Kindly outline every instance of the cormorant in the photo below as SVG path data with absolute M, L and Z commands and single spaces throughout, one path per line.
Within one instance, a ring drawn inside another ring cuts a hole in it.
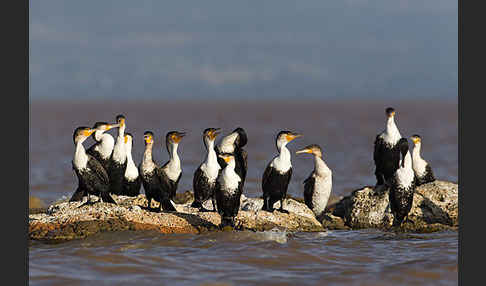
M 218 156 L 225 161 L 226 165 L 224 169 L 220 170 L 216 181 L 215 196 L 217 204 L 217 210 L 221 217 L 221 227 L 228 225 L 235 227 L 235 217 L 237 216 L 240 206 L 240 198 L 243 191 L 241 178 L 239 176 L 235 171 L 236 162 L 233 154 L 223 153 Z
M 110 192 L 117 195 L 122 195 L 123 189 L 123 181 L 125 172 L 127 165 L 127 157 L 125 143 L 125 128 L 126 130 L 125 117 L 122 115 L 118 115 L 116 119 L 118 127 L 118 134 L 113 150 L 112 154 L 109 160 L 107 173 L 108 173 L 110 181 Z
M 247 135 L 244 129 L 239 127 L 234 130 L 228 135 L 222 139 L 219 145 L 216 149 L 217 154 L 229 153 L 235 155 L 235 163 L 236 161 L 235 170 L 237 174 L 238 174 L 242 181 L 242 188 L 245 182 L 247 171 L 247 152 L 243 148 L 247 143 Z M 218 157 L 218 162 L 223 169 L 226 164 L 224 160 Z
M 71 199 L 70 201 L 81 201 L 83 196 L 87 195 L 88 197 L 86 204 L 91 204 L 89 195 L 94 195 L 99 196 L 102 201 L 104 202 L 116 204 L 116 203 L 109 193 L 109 179 L 105 169 L 102 166 L 99 161 L 92 156 L 87 154 L 82 144 L 95 130 L 85 126 L 74 129 L 73 140 L 76 147 L 72 164 L 74 170 L 78 178 L 79 185 L 77 189 L 83 191 L 78 193 L 80 194 L 75 200 Z
M 215 186 L 219 171 L 221 168 L 218 162 L 214 143 L 217 136 L 220 132 L 218 132 L 219 128 L 206 128 L 203 133 L 203 141 L 207 151 L 206 159 L 196 170 L 194 174 L 193 181 L 194 201 L 190 207 L 199 208 L 199 211 L 210 211 L 203 207 L 203 203 L 207 200 L 211 198 L 213 207 L 213 211 L 216 211 L 216 205 L 214 195 Z
M 373 156 L 376 167 L 375 174 L 377 181 L 376 186 L 383 185 L 388 179 L 392 177 L 398 167 L 398 162 L 400 159 L 400 151 L 396 143 L 402 138 L 394 120 L 395 110 L 390 107 L 386 109 L 387 123 L 385 130 L 381 133 L 377 135 L 374 144 L 374 152 Z
M 169 194 L 169 199 L 173 200 L 175 197 L 178 185 L 182 172 L 180 159 L 177 152 L 178 146 L 181 139 L 185 136 L 185 132 L 171 131 L 166 134 L 166 147 L 169 154 L 169 161 L 160 168 L 160 172 L 162 187 L 163 191 Z
M 124 137 L 125 137 L 126 158 L 127 160 L 126 168 L 124 174 L 122 186 L 123 186 L 121 194 L 127 196 L 138 196 L 140 193 L 141 183 L 141 179 L 137 168 L 132 158 L 132 153 L 133 137 L 131 133 L 126 133 Z
M 279 155 L 273 158 L 272 160 L 267 166 L 264 172 L 262 180 L 263 200 L 264 204 L 262 210 L 272 212 L 274 211 L 273 204 L 280 200 L 281 205 L 279 211 L 285 213 L 289 212 L 283 209 L 283 201 L 286 197 L 288 185 L 290 181 L 292 173 L 291 157 L 291 153 L 286 147 L 287 144 L 296 138 L 302 136 L 301 134 L 297 134 L 290 131 L 280 131 L 276 138 L 276 145 L 279 152 Z
M 314 155 L 314 170 L 304 182 L 304 199 L 305 203 L 314 213 L 316 217 L 321 215 L 324 211 L 327 205 L 332 189 L 332 172 L 322 158 L 322 149 L 317 144 L 313 144 L 307 146 L 301 150 L 297 151 L 296 154 L 303 153 L 309 153 Z
M 394 174 L 387 182 L 389 186 L 389 193 L 390 209 L 394 216 L 393 226 L 400 226 L 405 217 L 407 217 L 413 203 L 413 199 L 415 188 L 415 179 L 414 172 L 412 168 L 412 160 L 410 155 L 408 142 L 406 138 L 401 138 L 397 144 L 401 155 L 401 158 L 398 164 L 398 167 Z
M 152 152 L 154 141 L 154 137 L 152 131 L 147 131 L 144 133 L 145 149 L 142 161 L 139 166 L 140 174 L 148 203 L 148 208 L 150 209 L 152 199 L 160 203 L 158 211 L 160 212 L 162 208 L 165 211 L 176 211 L 175 207 L 171 202 L 169 198 L 169 194 L 162 189 L 162 178 L 159 166 L 153 161 L 152 156 Z
M 412 162 L 414 173 L 415 173 L 417 186 L 431 182 L 435 181 L 435 177 L 432 171 L 430 164 L 422 158 L 420 154 L 421 148 L 421 137 L 418 135 L 413 135 L 411 138 L 414 144 L 414 147 L 412 151 Z

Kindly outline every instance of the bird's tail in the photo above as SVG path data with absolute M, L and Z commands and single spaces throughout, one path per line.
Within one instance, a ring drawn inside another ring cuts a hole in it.
M 115 201 L 108 192 L 101 192 L 101 195 L 100 193 L 103 202 L 115 204 L 117 203 Z
M 164 198 L 166 199 L 162 199 L 160 203 L 161 204 L 161 208 L 165 211 L 171 211 L 175 212 L 177 211 L 171 202 L 168 198 Z
M 69 201 L 69 202 L 73 202 L 82 201 L 83 198 L 85 194 L 85 190 L 82 188 L 78 186 L 78 187 L 74 193 Z
M 192 204 L 191 205 L 192 208 L 201 208 L 202 206 L 201 202 L 197 201 L 199 200 L 194 200 Z

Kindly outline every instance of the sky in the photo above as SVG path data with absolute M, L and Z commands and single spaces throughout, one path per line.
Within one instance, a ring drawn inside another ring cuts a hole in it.
M 327 1 L 319 0 L 292 1 L 286 0 L 210 1 L 158 1 L 94 0 L 72 1 L 29 1 L 29 91 L 31 99 L 53 97 L 76 98 L 210 98 L 341 97 L 349 96 L 438 97 L 457 97 L 458 83 L 458 19 L 457 0 L 343 0 Z

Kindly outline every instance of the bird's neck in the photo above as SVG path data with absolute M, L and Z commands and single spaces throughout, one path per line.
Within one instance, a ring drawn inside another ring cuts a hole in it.
M 318 156 L 314 156 L 315 169 L 314 167 L 314 169 L 317 174 L 321 176 L 324 176 L 328 174 L 330 170 L 329 168 L 322 158 Z
M 113 159 L 119 163 L 121 164 L 125 163 L 127 154 L 126 155 L 126 150 L 124 140 L 124 135 L 125 125 L 123 125 L 123 127 L 120 126 L 117 139 L 113 149 Z
M 279 149 L 279 154 L 278 158 L 281 163 L 285 162 L 290 164 L 291 160 L 291 156 L 290 152 L 286 146 L 286 144 L 282 144 Z
M 412 152 L 412 156 L 414 160 L 420 160 L 422 159 L 420 153 L 421 149 L 421 145 L 420 143 L 416 143 L 414 147 Z
M 386 139 L 388 139 L 388 141 L 395 143 L 401 138 L 401 135 L 395 123 L 394 118 L 393 116 L 388 118 L 386 127 L 385 132 Z
M 77 142 L 73 161 L 76 167 L 79 168 L 85 168 L 88 160 L 88 157 L 84 148 L 81 141 L 79 142 Z
M 180 171 L 181 168 L 180 163 L 180 159 L 177 152 L 178 146 L 178 144 L 176 143 L 174 144 L 170 144 L 168 149 L 169 151 L 169 161 L 167 167 L 172 170 L 175 170 Z
M 209 165 L 214 166 L 219 165 L 217 161 L 217 156 L 214 147 L 214 141 L 208 141 L 207 144 L 208 151 L 205 163 L 209 166 Z
M 153 163 L 152 152 L 153 144 L 147 144 L 143 155 L 142 164 L 146 164 Z

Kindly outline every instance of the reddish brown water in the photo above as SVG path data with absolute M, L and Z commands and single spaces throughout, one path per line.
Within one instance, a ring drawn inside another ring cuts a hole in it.
M 72 194 L 78 183 L 70 166 L 74 149 L 72 138 L 74 128 L 81 125 L 90 126 L 97 121 L 114 121 L 116 114 L 123 113 L 127 119 L 127 130 L 135 136 L 133 156 L 136 163 L 140 162 L 143 149 L 142 135 L 145 130 L 152 130 L 158 140 L 154 156 L 159 163 L 167 161 L 167 152 L 163 144 L 166 132 L 174 129 L 188 132 L 178 148 L 184 170 L 178 191 L 192 190 L 192 175 L 205 156 L 201 135 L 206 127 L 220 127 L 225 135 L 241 125 L 248 133 L 248 173 L 244 193 L 248 196 L 259 196 L 262 173 L 267 163 L 277 152 L 274 141 L 275 135 L 284 128 L 305 134 L 288 145 L 291 151 L 294 171 L 289 188 L 289 194 L 302 197 L 303 181 L 313 169 L 312 157 L 305 155 L 294 155 L 297 149 L 309 144 L 319 144 L 323 150 L 324 159 L 333 171 L 333 195 L 343 195 L 356 188 L 374 184 L 373 142 L 376 134 L 385 128 L 384 108 L 392 106 L 397 110 L 396 121 L 402 136 L 421 135 L 423 139 L 422 155 L 432 166 L 438 179 L 458 182 L 458 124 L 457 101 L 432 99 L 394 100 L 367 100 L 363 99 L 327 100 L 312 99 L 239 102 L 235 101 L 165 101 L 161 100 L 129 101 L 108 100 L 103 101 L 83 102 L 32 101 L 30 106 L 29 193 L 49 203 Z M 231 285 L 249 284 L 286 285 L 304 284 L 355 285 L 457 285 L 457 232 L 445 232 L 423 235 L 395 235 L 372 230 L 359 231 L 335 231 L 324 233 L 219 233 L 200 235 L 163 235 L 152 233 L 104 233 L 91 238 L 55 245 L 47 245 L 35 242 L 29 248 L 30 282 L 50 284 L 55 282 L 77 284 L 94 280 L 108 284 L 128 284 L 135 280 L 145 284 L 166 285 L 170 284 L 193 285 L 221 283 Z M 93 144 L 90 138 L 85 147 Z

